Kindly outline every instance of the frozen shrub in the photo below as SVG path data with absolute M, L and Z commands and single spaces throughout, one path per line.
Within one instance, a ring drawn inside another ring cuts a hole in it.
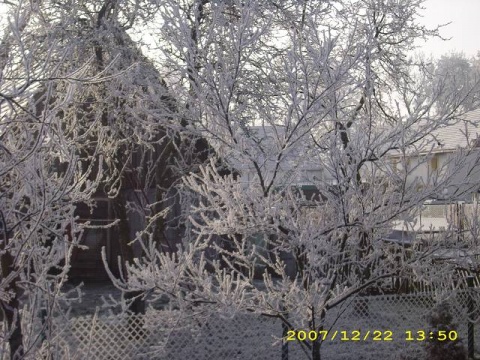
M 428 340 L 425 345 L 426 357 L 427 360 L 466 360 L 466 351 L 461 339 L 451 340 L 447 339 L 443 341 L 439 340 L 438 336 L 434 336 L 434 338 Z M 444 302 L 436 306 L 432 312 L 428 317 L 428 321 L 430 325 L 429 333 L 438 334 L 440 330 L 448 333 L 452 331 L 456 331 L 456 324 L 454 323 L 449 304 Z

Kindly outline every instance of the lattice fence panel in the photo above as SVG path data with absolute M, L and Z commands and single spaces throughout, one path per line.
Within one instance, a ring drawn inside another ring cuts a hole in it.
M 51 331 L 52 336 L 32 358 L 105 360 L 112 359 L 138 360 L 143 359 L 161 360 L 190 359 L 201 360 L 247 359 L 283 360 L 281 339 L 282 327 L 279 321 L 251 314 L 238 314 L 231 318 L 213 315 L 202 321 L 197 321 L 195 317 L 175 311 L 161 311 L 151 310 L 142 316 L 117 315 L 106 317 L 81 317 L 68 320 L 54 319 Z M 391 331 L 393 341 L 345 341 L 328 339 L 322 343 L 322 360 L 349 360 L 354 355 L 357 360 L 384 358 L 387 353 L 390 359 L 400 359 L 401 353 L 422 359 L 422 342 L 406 341 L 406 331 L 428 330 L 427 316 L 437 303 L 433 296 L 421 294 L 364 297 L 345 302 L 342 306 L 328 312 L 324 327 L 330 331 L 346 331 L 349 337 L 354 329 L 364 334 L 368 331 Z M 466 292 L 458 292 L 447 299 L 460 337 L 466 345 L 468 316 L 467 305 L 469 298 Z M 309 359 L 299 343 L 288 342 L 289 360 Z M 0 359 L 7 359 L 5 348 Z M 480 336 L 476 337 L 476 344 L 480 346 Z M 478 318 L 476 333 L 480 335 Z
M 73 319 L 69 322 L 55 325 L 56 336 L 50 341 L 50 352 L 57 359 L 96 359 L 100 360 L 115 359 L 196 359 L 200 360 L 227 359 L 255 359 L 259 349 L 262 349 L 262 359 L 279 359 L 281 350 L 279 346 L 273 346 L 276 337 L 281 338 L 281 325 L 273 320 L 250 314 L 241 314 L 232 319 L 213 315 L 205 322 L 198 322 L 177 312 L 159 311 L 150 311 L 144 316 L 130 316 L 94 318 L 88 317 Z

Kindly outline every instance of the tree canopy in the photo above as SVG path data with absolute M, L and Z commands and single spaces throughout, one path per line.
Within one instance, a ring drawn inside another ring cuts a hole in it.
M 440 149 L 434 131 L 456 123 L 464 112 L 476 106 L 478 92 L 475 65 L 458 56 L 444 57 L 433 67 L 410 57 L 416 39 L 438 35 L 438 29 L 426 29 L 418 19 L 423 0 L 391 0 L 265 1 L 241 0 L 87 1 L 65 2 L 8 2 L 9 14 L 0 45 L 0 209 L 2 216 L 0 300 L 8 322 L 10 347 L 22 357 L 19 310 L 24 305 L 34 314 L 47 298 L 54 310 L 67 278 L 72 251 L 81 245 L 83 227 L 75 217 L 75 207 L 82 202 L 94 206 L 95 195 L 101 192 L 112 199 L 121 234 L 118 244 L 122 253 L 120 279 L 109 272 L 116 286 L 139 297 L 149 293 L 148 301 L 167 296 L 171 306 L 187 311 L 195 307 L 228 313 L 247 311 L 281 319 L 288 328 L 322 329 L 326 312 L 352 297 L 381 289 L 387 277 L 408 275 L 423 279 L 449 281 L 449 266 L 433 266 L 436 250 L 469 245 L 449 243 L 450 228 L 434 241 L 429 238 L 411 244 L 413 251 L 385 239 L 399 221 L 409 226 L 425 202 L 452 184 L 453 174 L 479 156 L 472 148 L 451 156 L 444 168 L 423 178 L 415 175 Z M 137 210 L 142 212 L 144 228 L 131 238 L 126 214 L 136 207 L 125 198 L 126 182 L 145 196 Z M 170 200 L 180 204 L 176 225 L 183 230 L 175 248 L 164 251 L 165 219 L 172 211 Z M 320 359 L 320 341 L 306 345 L 313 359 Z M 143 254 L 135 259 L 130 244 L 137 243 Z M 150 188 L 156 190 L 153 197 L 145 195 Z M 476 191 L 474 184 L 460 191 Z

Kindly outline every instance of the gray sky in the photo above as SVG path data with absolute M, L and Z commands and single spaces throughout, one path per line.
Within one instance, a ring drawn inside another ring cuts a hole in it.
M 473 56 L 480 50 L 480 0 L 426 0 L 424 4 L 425 9 L 423 12 L 424 16 L 422 20 L 424 24 L 430 27 L 440 24 L 452 23 L 441 30 L 441 36 L 452 39 L 448 41 L 431 40 L 426 43 L 417 43 L 421 47 L 417 50 L 424 52 L 426 56 L 431 55 L 436 57 L 453 51 L 464 52 L 468 57 Z
M 480 0 L 426 0 L 424 4 L 424 8 L 422 21 L 426 26 L 431 27 L 450 22 L 452 23 L 441 30 L 442 37 L 451 38 L 449 41 L 431 40 L 427 42 L 418 42 L 419 47 L 418 51 L 424 52 L 426 56 L 431 55 L 438 57 L 443 54 L 454 51 L 463 52 L 469 57 L 476 55 L 480 48 Z M 0 15 L 2 14 L 5 5 L 0 2 Z M 5 20 L 0 16 L 0 23 Z

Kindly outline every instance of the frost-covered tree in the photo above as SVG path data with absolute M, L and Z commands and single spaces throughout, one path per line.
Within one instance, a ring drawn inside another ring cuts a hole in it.
M 480 67 L 478 63 L 478 59 L 473 58 L 471 59 L 466 58 L 464 54 L 460 53 L 451 53 L 453 54 L 443 55 L 437 60 L 432 67 L 433 78 L 432 79 L 432 92 L 438 94 L 439 97 L 437 103 L 441 106 L 445 104 L 450 107 L 452 101 L 460 103 L 463 108 L 467 110 L 472 110 L 477 108 L 479 104 L 479 90 L 478 85 L 480 73 Z
M 0 84 L 2 172 L 1 176 L 2 222 L 1 255 L 2 271 L 0 296 L 7 323 L 3 340 L 10 342 L 11 354 L 22 355 L 22 332 L 18 310 L 23 307 L 34 318 L 38 317 L 38 307 L 47 308 L 49 313 L 42 315 L 44 326 L 63 294 L 61 288 L 67 278 L 72 250 L 79 248 L 87 224 L 80 224 L 74 216 L 77 204 L 87 204 L 93 209 L 97 195 L 108 196 L 113 206 L 119 238 L 113 245 L 120 254 L 119 274 L 127 277 L 124 267 L 133 260 L 128 215 L 128 211 L 138 211 L 149 220 L 148 228 L 162 244 L 165 225 L 161 215 L 168 206 L 169 197 L 176 197 L 170 188 L 179 182 L 179 175 L 190 171 L 213 150 L 198 132 L 183 136 L 188 123 L 158 71 L 140 51 L 141 40 L 134 42 L 129 34 L 153 20 L 158 5 L 146 1 L 104 1 L 54 2 L 7 2 L 8 18 L 2 23 L 1 72 Z M 132 207 L 127 200 L 127 188 L 142 199 Z M 32 345 L 39 336 L 50 335 L 45 330 L 28 339 Z
M 322 330 L 327 312 L 353 296 L 382 287 L 384 278 L 413 274 L 422 279 L 443 275 L 430 263 L 436 251 L 447 244 L 447 237 L 423 244 L 421 250 L 408 252 L 400 245 L 385 241 L 395 222 L 409 223 L 426 199 L 437 197 L 448 187 L 450 197 L 474 189 L 473 181 L 452 189 L 457 169 L 476 163 L 474 156 L 457 156 L 446 167 L 420 180 L 415 171 L 428 162 L 438 142 L 431 134 L 437 129 L 455 122 L 461 111 L 461 97 L 447 86 L 428 87 L 432 74 L 407 56 L 418 38 L 437 34 L 418 24 L 421 0 L 244 1 L 174 0 L 150 2 L 108 0 L 104 2 L 34 2 L 18 6 L 5 39 L 13 47 L 2 46 L 2 77 L 0 81 L 2 168 L 12 170 L 1 173 L 3 223 L 2 263 L 9 266 L 1 280 L 0 297 L 4 303 L 19 294 L 15 286 L 50 291 L 52 282 L 57 290 L 68 268 L 68 254 L 80 239 L 81 227 L 73 219 L 74 203 L 88 202 L 99 187 L 112 197 L 121 228 L 122 280 L 115 283 L 123 290 L 169 297 L 171 305 L 186 311 L 196 306 L 231 314 L 242 310 L 279 318 L 288 328 Z M 144 252 L 137 260 L 128 254 L 127 203 L 122 196 L 122 185 L 127 179 L 127 169 L 138 178 L 140 190 L 156 187 L 155 201 L 148 199 L 145 228 L 136 239 Z M 169 210 L 166 200 L 171 192 L 182 205 L 183 246 L 164 251 L 162 218 Z M 136 65 L 147 62 L 138 52 L 127 31 L 137 37 L 149 33 L 157 68 Z M 212 159 L 207 163 L 192 161 L 201 138 L 209 142 L 200 146 Z M 305 344 L 314 360 L 320 358 L 320 341 Z M 143 155 L 141 167 L 128 169 L 134 153 Z M 221 158 L 236 170 L 232 173 L 219 166 Z M 59 265 L 61 274 L 51 277 L 47 270 Z M 11 319 L 9 329 L 20 329 Z M 439 98 L 450 99 L 439 106 Z
M 437 34 L 419 25 L 418 16 L 422 1 L 296 1 L 163 1 L 159 6 L 159 28 L 155 30 L 159 62 L 178 99 L 177 110 L 188 123 L 188 131 L 206 137 L 219 156 L 229 161 L 239 174 L 226 175 L 219 167 L 215 157 L 195 173 L 186 174 L 183 179 L 183 198 L 190 199 L 186 214 L 184 245 L 172 254 L 159 251 L 154 234 L 146 230 L 138 240 L 144 245 L 144 256 L 128 267 L 128 281 L 118 281 L 117 286 L 169 297 L 171 304 L 186 311 L 196 305 L 231 314 L 241 310 L 280 318 L 289 328 L 322 330 L 326 312 L 356 295 L 381 288 L 383 279 L 409 274 L 424 279 L 433 279 L 432 259 L 436 250 L 448 245 L 448 236 L 429 241 L 417 250 L 416 242 L 411 243 L 413 251 L 406 251 L 401 244 L 384 241 L 396 222 L 410 224 L 427 198 L 444 196 L 459 168 L 473 167 L 475 155 L 453 157 L 448 166 L 423 178 L 414 175 L 420 167 L 427 164 L 438 143 L 432 135 L 436 129 L 454 123 L 461 112 L 461 102 L 450 88 L 439 86 L 432 91 L 428 85 L 432 73 L 408 57 L 416 39 Z M 461 187 L 450 188 L 449 196 L 458 196 L 475 188 L 475 181 L 466 179 Z M 320 341 L 301 344 L 309 348 L 312 359 L 320 359 Z M 301 185 L 308 185 L 314 189 L 313 196 L 303 191 Z M 446 95 L 451 101 L 438 106 L 437 99 Z M 440 268 L 447 274 L 450 268 L 445 265 Z
M 168 102 L 165 85 L 137 50 L 125 31 L 138 19 L 147 17 L 148 7 L 130 8 L 128 3 L 115 7 L 115 2 L 66 4 L 46 2 L 9 2 L 5 11 L 8 21 L 2 22 L 2 38 L 0 48 L 0 260 L 1 267 L 0 288 L 1 319 L 5 321 L 0 346 L 2 352 L 9 343 L 11 358 L 22 358 L 37 350 L 38 340 L 51 338 L 48 327 L 51 315 L 63 312 L 58 303 L 64 298 L 62 286 L 68 278 L 72 252 L 80 247 L 84 230 L 90 225 L 76 222 L 75 211 L 77 204 L 95 205 L 95 197 L 99 192 L 114 198 L 116 213 L 120 227 L 126 223 L 126 205 L 121 192 L 125 179 L 125 169 L 130 168 L 132 153 L 142 146 L 154 154 L 149 161 L 157 161 L 156 150 L 167 136 Z M 125 262 L 131 259 L 128 236 L 121 238 L 118 244 Z M 24 317 L 31 317 L 33 325 L 21 328 L 20 308 Z M 151 171 L 151 164 L 147 161 L 144 171 Z
M 94 143 L 83 135 L 88 131 L 102 131 L 95 120 L 90 124 L 82 123 L 71 105 L 77 96 L 81 96 L 83 84 L 100 82 L 100 77 L 87 74 L 88 62 L 78 66 L 64 67 L 63 59 L 69 56 L 70 46 L 65 48 L 53 30 L 38 24 L 42 22 L 41 12 L 32 5 L 21 3 L 17 6 L 11 5 L 8 24 L 3 30 L 0 52 L 0 214 L 1 229 L 0 248 L 1 277 L 0 286 L 3 296 L 0 302 L 4 326 L 2 336 L 2 351 L 6 343 L 10 344 L 11 358 L 23 358 L 40 335 L 34 327 L 22 329 L 19 310 L 23 308 L 35 317 L 41 306 L 52 312 L 61 295 L 60 288 L 65 281 L 69 266 L 69 258 L 80 237 L 81 229 L 74 221 L 75 203 L 89 201 L 99 184 L 102 175 L 97 166 L 106 158 L 99 155 L 98 162 L 87 167 L 82 166 L 81 147 L 89 147 L 98 155 L 102 144 Z

